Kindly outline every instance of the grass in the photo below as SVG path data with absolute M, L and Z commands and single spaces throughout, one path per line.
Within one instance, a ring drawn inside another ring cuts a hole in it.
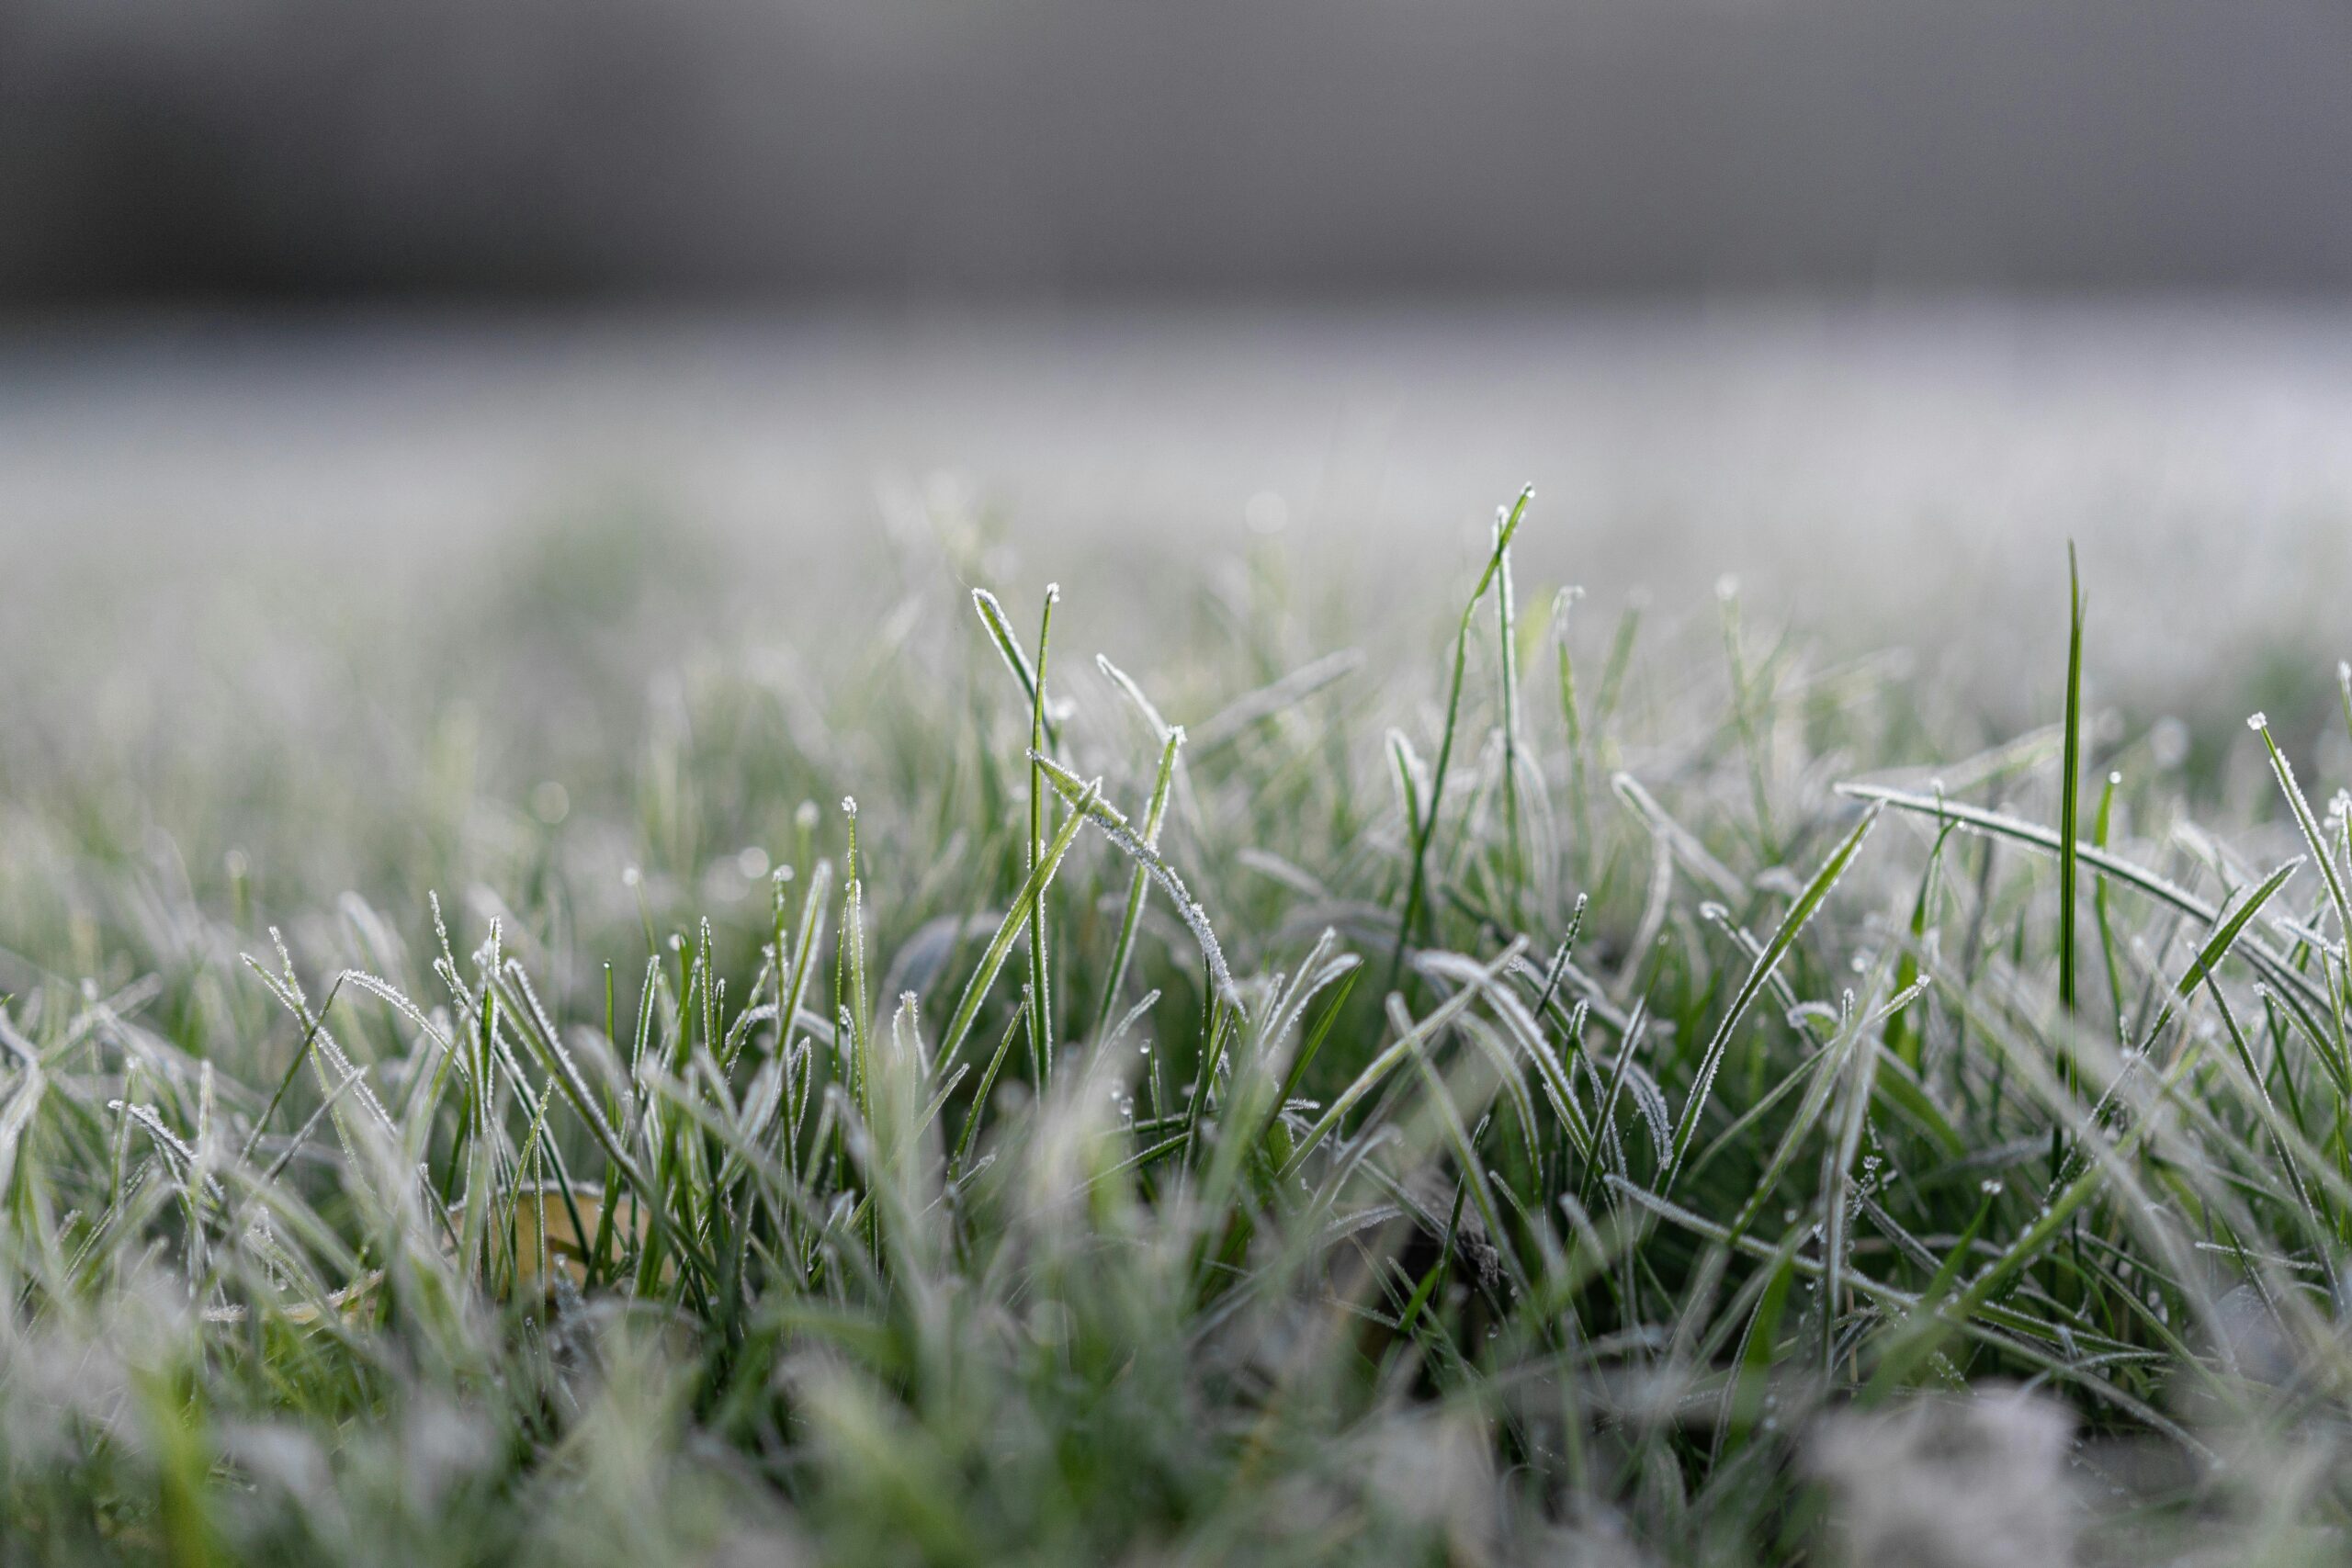
M 2192 773 L 2154 727 L 2099 707 L 2079 578 L 2012 613 L 2068 629 L 2065 665 L 2028 675 L 2063 727 L 2004 741 L 1883 660 L 1826 661 L 1797 634 L 1759 637 L 1728 588 L 1711 628 L 1517 608 L 1513 549 L 1544 522 L 1521 493 L 1478 560 L 1428 559 L 1429 602 L 1374 615 L 1272 555 L 1159 581 L 1163 656 L 1105 646 L 1089 672 L 1046 587 L 1033 656 L 1003 604 L 1038 602 L 978 524 L 950 517 L 900 562 L 884 612 L 760 628 L 721 619 L 689 544 L 630 525 L 483 564 L 422 637 L 302 632 L 307 657 L 348 659 L 357 691 L 275 688 L 284 665 L 187 649 L 111 717 L 96 678 L 17 695 L 0 777 L 0 1559 L 11 1562 L 2337 1562 L 2348 1523 L 2343 1260 L 2352 1242 L 2348 810 L 2311 806 L 2288 754 L 2341 755 L 2351 707 Z M 2086 836 L 2079 795 L 2089 767 L 2109 779 Z

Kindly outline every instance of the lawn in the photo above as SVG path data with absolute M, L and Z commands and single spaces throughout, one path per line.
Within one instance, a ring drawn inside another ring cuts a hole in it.
M 11 1563 L 1225 1563 L 2337 1562 L 2346 1551 L 2352 1218 L 2352 804 L 2318 771 L 2352 758 L 2352 672 L 2248 683 L 2277 722 L 2182 722 L 2101 703 L 2101 628 L 2132 620 L 2052 551 L 2038 597 L 2006 608 L 2062 654 L 2015 677 L 2040 726 L 2003 734 L 1914 658 L 1860 655 L 1724 585 L 1694 615 L 1513 573 L 1544 503 L 1521 494 L 1479 552 L 1427 546 L 1408 597 L 1357 595 L 1309 557 L 1083 554 L 1053 588 L 1003 521 L 958 512 L 906 530 L 854 606 L 797 604 L 788 577 L 747 596 L 723 550 L 639 520 L 563 525 L 432 571 L 398 614 L 343 613 L 335 581 L 290 579 L 219 606 L 63 604 L 6 701 L 0 773 L 0 1560 Z M 1988 621 L 1950 657 L 2015 669 L 2019 634 Z

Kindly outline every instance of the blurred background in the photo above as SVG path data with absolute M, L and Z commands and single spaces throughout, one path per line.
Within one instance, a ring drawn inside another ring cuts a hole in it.
M 2110 689 L 2157 706 L 2261 682 L 2325 695 L 2352 539 L 2352 13 L 2341 0 L 0 0 L 0 554 L 19 671 L 73 691 L 126 642 L 267 572 L 299 584 L 273 607 L 390 604 L 517 534 L 636 518 L 718 542 L 713 594 L 761 585 L 771 615 L 824 618 L 858 599 L 892 507 L 993 516 L 1024 572 L 1148 599 L 1132 546 L 1176 558 L 1276 547 L 1377 599 L 1475 551 L 1494 503 L 1537 481 L 1525 555 L 1544 579 L 1701 607 L 1731 571 L 1758 607 L 1860 649 L 1899 640 L 1999 714 L 2031 711 L 2052 689 L 2064 622 L 2063 540 L 2081 540 Z M 65 629 L 27 630 L 60 603 L 78 606 Z
M 0 16 L 0 285 L 23 304 L 135 300 L 1008 299 L 1628 295 L 1668 298 L 1725 290 L 2334 288 L 2352 278 L 2352 118 L 2345 112 L 2352 16 L 2332 0 L 1979 0 L 1955 6 L 1870 0 L 402 0 L 365 7 L 322 0 L 11 0 Z

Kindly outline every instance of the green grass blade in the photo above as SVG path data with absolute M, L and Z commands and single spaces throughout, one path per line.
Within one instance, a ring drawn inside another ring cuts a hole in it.
M 1484 987 L 1465 987 L 1439 1005 L 1374 1058 L 1302 1136 L 1280 1176 L 1284 1179 L 1296 1173 L 1316 1148 L 1337 1128 L 1346 1116 L 1423 1044 L 1431 1040 L 1476 1000 Z M 1489 980 L 1506 974 L 1527 944 L 1520 938 L 1480 971 Z
M 1099 1041 L 1103 1037 L 1118 1003 L 1145 908 L 1149 878 L 1148 869 L 1139 864 L 1132 874 L 1118 934 L 1103 983 L 1092 1036 Z M 1185 732 L 1180 728 L 1170 728 L 1166 734 L 1139 840 L 1147 848 L 1156 851 Z
M 1734 997 L 1702 1058 L 1681 1115 L 1675 1129 L 1667 1167 L 1659 1180 L 1659 1192 L 1668 1193 L 1690 1146 L 1731 1036 L 1791 947 L 1828 897 L 1874 826 L 1879 813 L 1875 807 L 1868 808 L 1818 870 L 1786 915 Z
M 965 989 L 941 1041 L 933 1072 L 941 1076 L 951 1069 L 977 1016 L 981 1002 L 995 979 L 1045 886 L 1049 882 L 1088 817 L 1088 808 L 1099 795 L 1100 780 L 1079 787 L 1076 809 L 1065 819 L 1006 911 Z
M 1390 967 L 1389 988 L 1393 990 L 1402 972 L 1405 953 L 1427 905 L 1428 855 L 1441 811 L 1458 724 L 1470 635 L 1476 607 L 1500 571 L 1505 556 L 1532 499 L 1533 488 L 1528 485 L 1500 520 L 1487 563 L 1461 615 L 1456 636 L 1445 716 L 1428 798 L 1418 820 L 1410 824 L 1411 857 L 1408 886 Z
M 2278 746 L 2263 714 L 2250 716 L 2247 726 L 2261 737 L 2273 771 L 2289 807 L 2318 865 L 2330 902 L 2338 918 L 2338 942 L 2352 945 L 2352 900 L 2321 828 L 2293 773 L 2292 766 Z
M 2059 996 L 2061 1010 L 2071 1018 L 2077 1010 L 2076 898 L 2078 890 L 2079 806 L 2081 773 L 2081 703 L 2084 604 L 2074 546 L 2069 542 L 2070 619 L 2059 820 L 2059 916 L 2058 931 Z M 2064 1057 L 2064 1080 L 2070 1093 L 2080 1092 L 2079 1065 L 2070 1048 Z

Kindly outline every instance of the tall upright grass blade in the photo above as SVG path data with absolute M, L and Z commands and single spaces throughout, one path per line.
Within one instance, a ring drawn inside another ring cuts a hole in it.
M 2124 984 L 2110 908 L 2110 884 L 2105 877 L 2095 878 L 2092 890 L 2094 922 L 2098 933 L 2104 971 L 2107 978 L 2110 1015 L 2117 1039 L 2122 1039 L 2130 1027 L 2125 1019 Z M 2097 850 L 2108 850 L 2113 825 L 2114 807 L 2122 779 L 2120 772 L 2110 772 L 2102 791 L 2095 817 L 2092 840 Z
M 1521 828 L 1518 647 L 1515 591 L 1509 547 L 1498 541 L 1497 550 L 1500 563 L 1497 577 L 1497 629 L 1502 760 L 1500 784 L 1504 807 L 1506 880 L 1509 906 L 1514 926 L 1521 923 L 1521 903 L 1529 872 Z M 1503 520 L 1498 519 L 1497 531 L 1500 533 Z
M 1029 902 L 1029 935 L 1027 953 L 1032 1000 L 1027 1014 L 1034 1080 L 1042 1088 L 1048 1083 L 1055 1047 L 1055 1016 L 1051 993 L 1045 882 Z M 1029 751 L 1034 759 L 1043 751 L 1047 737 L 1046 660 L 1052 614 L 1058 596 L 1058 585 L 1049 583 L 1043 601 L 1032 707 Z M 1046 787 L 1040 763 L 1033 760 L 1029 774 L 1027 870 L 1035 874 L 1045 851 Z
M 2070 615 L 2059 811 L 2059 919 L 2057 931 L 2060 1008 L 2070 1020 L 2077 1011 L 2077 942 L 2076 915 L 2082 725 L 2081 702 L 2084 604 L 2075 548 L 2069 542 Z M 2080 1068 L 2071 1046 L 2063 1056 L 2064 1079 L 2070 1094 L 2080 1092 Z
M 1408 886 L 1391 962 L 1388 987 L 1393 990 L 1401 973 L 1406 951 L 1426 909 L 1429 850 L 1441 813 L 1459 716 L 1470 634 L 1476 607 L 1501 570 L 1505 556 L 1533 497 L 1532 485 L 1524 487 L 1513 505 L 1500 518 L 1487 565 L 1461 615 L 1455 640 L 1444 721 L 1428 796 L 1418 820 L 1408 824 L 1412 847 Z
M 1065 818 L 1006 911 L 969 979 L 938 1047 L 933 1073 L 942 1076 L 953 1066 L 986 996 L 1019 933 L 1029 919 L 1036 900 L 1060 864 L 1099 795 L 1100 779 L 1079 786 L 1071 813 Z M 1024 1031 L 1034 1031 L 1035 1025 L 1023 1024 Z

